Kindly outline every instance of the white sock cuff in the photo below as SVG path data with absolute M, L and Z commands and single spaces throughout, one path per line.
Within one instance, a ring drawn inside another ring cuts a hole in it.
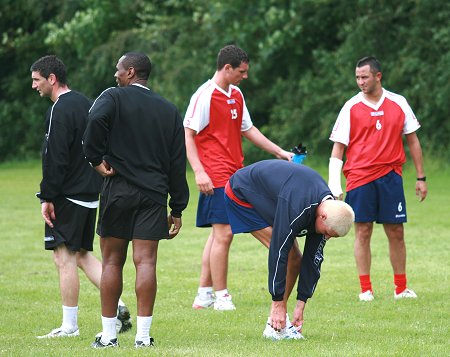
M 212 293 L 213 292 L 213 288 L 211 287 L 200 287 L 198 288 L 198 292 L 199 294 L 203 294 Z
M 136 319 L 136 332 L 135 341 L 139 341 L 148 342 L 150 337 L 150 332 L 152 321 L 153 316 L 137 316 Z
M 218 297 L 219 298 L 229 294 L 228 290 L 227 289 L 223 289 L 223 290 L 216 291 L 216 297 Z
M 102 316 L 102 325 L 103 329 L 102 334 L 102 340 L 103 342 L 107 342 L 112 339 L 117 338 L 116 324 L 117 318 L 115 317 L 106 317 Z
M 64 331 L 68 332 L 72 332 L 78 329 L 78 324 L 77 320 L 78 316 L 78 306 L 72 307 L 62 305 L 63 315 L 62 321 L 62 325 L 61 326 Z
M 78 306 L 71 307 L 63 305 L 62 306 L 63 310 L 70 311 L 76 311 L 78 310 Z
M 151 324 L 153 316 L 137 316 L 136 318 L 137 324 L 141 324 L 141 323 L 145 325 L 146 324 Z

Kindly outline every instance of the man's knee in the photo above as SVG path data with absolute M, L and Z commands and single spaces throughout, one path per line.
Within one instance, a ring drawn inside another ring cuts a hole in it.
M 76 264 L 76 252 L 71 251 L 63 244 L 55 248 L 55 249 L 53 253 L 54 264 L 59 268 L 73 264 Z
M 133 240 L 133 261 L 136 267 L 143 265 L 147 265 L 150 267 L 156 267 L 157 258 L 158 246 L 158 241 L 142 240 Z
M 81 268 L 84 266 L 85 266 L 87 259 L 88 261 L 89 255 L 90 253 L 87 251 L 83 249 L 82 249 L 78 252 L 76 252 L 76 256 L 77 266 Z
M 385 224 L 384 227 L 384 229 L 389 239 L 402 240 L 403 240 L 404 234 L 404 229 L 403 224 Z

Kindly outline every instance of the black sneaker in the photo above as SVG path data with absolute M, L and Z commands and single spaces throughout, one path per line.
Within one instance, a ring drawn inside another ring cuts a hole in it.
M 150 339 L 149 343 L 146 343 L 142 341 L 135 341 L 134 347 L 137 348 L 152 347 L 156 346 L 154 344 L 154 339 L 150 337 Z
M 99 336 L 97 336 L 95 340 L 90 346 L 97 349 L 100 348 L 119 347 L 119 344 L 117 338 L 111 339 L 108 343 L 104 344 L 101 340 L 101 335 Z
M 131 329 L 132 328 L 131 317 L 130 313 L 127 307 L 125 306 L 119 306 L 118 309 L 117 320 L 116 329 L 118 333 L 123 333 Z

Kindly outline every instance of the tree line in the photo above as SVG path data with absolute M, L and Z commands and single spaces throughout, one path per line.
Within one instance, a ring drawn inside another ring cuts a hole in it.
M 450 98 L 450 2 L 443 0 L 264 0 L 254 1 L 228 0 L 69 0 L 63 1 L 1 0 L 0 17 L 1 46 L 0 57 L 0 161 L 36 157 L 40 151 L 44 130 L 44 115 L 51 101 L 40 100 L 31 87 L 30 65 L 42 55 L 55 54 L 66 63 L 70 87 L 94 99 L 106 88 L 114 85 L 115 64 L 123 53 L 134 50 L 147 53 L 154 64 L 149 86 L 174 103 L 184 116 L 190 97 L 198 86 L 214 74 L 216 54 L 223 45 L 233 43 L 244 49 L 250 56 L 249 78 L 241 84 L 252 119 L 266 136 L 288 149 L 302 142 L 313 156 L 328 156 L 332 146 L 328 138 L 335 120 L 343 103 L 358 91 L 354 77 L 355 61 L 366 55 L 375 55 L 383 66 L 383 87 L 406 97 L 422 125 L 419 134 L 424 152 L 443 159 L 449 159 L 450 107 L 448 103 Z M 266 157 L 261 151 L 244 143 L 247 160 L 252 161 Z

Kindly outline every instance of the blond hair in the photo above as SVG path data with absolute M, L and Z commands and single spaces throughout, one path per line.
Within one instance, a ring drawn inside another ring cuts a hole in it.
M 327 200 L 322 202 L 324 211 L 327 215 L 327 217 L 324 221 L 324 224 L 329 228 L 336 232 L 341 237 L 346 235 L 352 227 L 355 217 L 353 209 L 346 203 L 342 201 L 336 200 Z

